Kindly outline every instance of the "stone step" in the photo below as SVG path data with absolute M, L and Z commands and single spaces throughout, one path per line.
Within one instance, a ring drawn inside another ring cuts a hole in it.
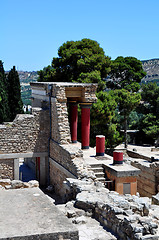
M 90 165 L 92 169 L 95 168 L 102 168 L 102 164 L 98 163 L 100 164 L 97 163 L 95 164 L 90 164 Z
M 95 175 L 97 179 L 100 178 L 104 178 L 104 173 L 102 172 L 98 173 L 95 173 Z
M 104 177 L 101 177 L 99 178 L 96 179 L 100 182 L 104 182 L 103 183 L 106 181 Z
M 103 172 L 103 168 L 101 167 L 95 167 L 97 168 L 93 168 L 91 169 L 95 172 L 93 173 L 98 173 L 101 172 L 99 173 Z

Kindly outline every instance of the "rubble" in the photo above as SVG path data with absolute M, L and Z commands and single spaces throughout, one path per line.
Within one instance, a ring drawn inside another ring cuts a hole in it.
M 102 184 L 93 183 L 93 182 L 89 180 L 84 180 L 70 179 L 70 178 L 65 182 L 70 190 L 71 194 L 74 195 L 75 200 L 67 203 L 65 210 L 65 214 L 70 218 L 72 218 L 74 223 L 78 224 L 82 224 L 85 218 L 81 217 L 77 217 L 75 209 L 80 209 L 85 212 L 82 212 L 83 216 L 92 216 L 99 221 L 102 226 L 112 230 L 115 235 L 116 233 L 119 237 L 118 239 L 126 240 L 129 239 L 135 240 L 154 239 L 152 240 L 159 239 L 159 218 L 156 218 L 156 207 L 151 204 L 151 199 L 147 197 L 141 197 L 133 195 L 128 194 L 124 195 L 120 195 L 116 192 L 107 190 Z M 158 213 L 159 208 L 157 208 Z
M 1 179 L 0 182 L 0 190 L 18 189 L 19 188 L 28 188 L 39 187 L 39 182 L 35 180 L 32 180 L 28 182 L 24 182 L 20 180 L 12 180 L 12 181 L 9 179 Z

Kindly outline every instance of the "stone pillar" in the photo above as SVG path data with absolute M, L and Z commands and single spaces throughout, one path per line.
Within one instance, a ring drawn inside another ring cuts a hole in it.
M 81 127 L 82 143 L 82 149 L 89 149 L 90 133 L 90 109 L 92 104 L 90 103 L 82 103 L 80 104 L 81 108 Z
M 14 180 L 19 180 L 19 159 L 17 158 L 18 159 L 14 159 Z
M 40 184 L 41 186 L 45 186 L 46 184 L 46 163 L 45 156 L 41 156 L 40 159 Z
M 78 106 L 76 102 L 69 102 L 70 108 L 70 125 L 71 135 L 71 139 L 72 143 L 77 143 L 77 130 L 78 114 Z

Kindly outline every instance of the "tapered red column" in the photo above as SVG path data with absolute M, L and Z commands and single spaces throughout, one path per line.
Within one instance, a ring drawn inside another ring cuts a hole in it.
M 70 104 L 70 125 L 71 135 L 71 139 L 72 143 L 76 143 L 77 141 L 77 130 L 78 114 L 78 106 L 76 102 L 72 102 L 68 103 Z
M 82 143 L 82 149 L 89 149 L 90 135 L 90 112 L 91 104 L 89 103 L 82 103 L 80 104 L 81 108 L 81 127 Z

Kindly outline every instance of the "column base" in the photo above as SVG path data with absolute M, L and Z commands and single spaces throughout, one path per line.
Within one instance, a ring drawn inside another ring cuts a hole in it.
M 104 156 L 104 153 L 96 153 L 96 156 Z
M 82 146 L 82 149 L 89 149 L 89 146 Z
M 72 140 L 72 143 L 77 143 L 77 140 Z

